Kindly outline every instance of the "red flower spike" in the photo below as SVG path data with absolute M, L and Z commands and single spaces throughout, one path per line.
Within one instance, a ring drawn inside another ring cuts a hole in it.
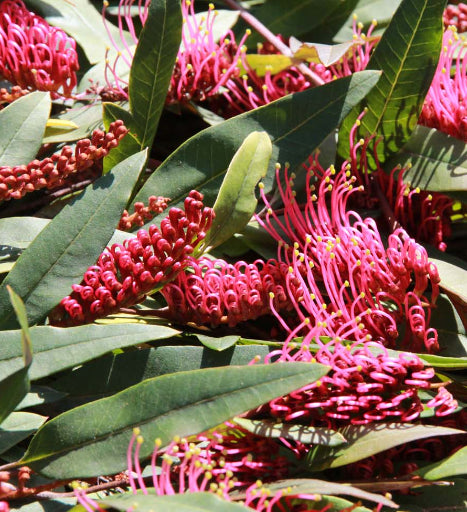
M 125 209 L 119 222 L 118 229 L 128 231 L 137 226 L 143 226 L 145 222 L 151 220 L 154 216 L 163 212 L 167 208 L 169 199 L 161 196 L 150 196 L 148 200 L 148 206 L 146 206 L 141 202 L 136 202 L 134 205 L 134 213 L 130 215 L 128 211 Z
M 30 192 L 44 188 L 54 189 L 64 185 L 75 175 L 100 163 L 112 148 L 116 147 L 128 131 L 120 119 L 111 124 L 107 133 L 95 129 L 90 139 L 83 139 L 78 141 L 74 150 L 69 146 L 64 146 L 60 152 L 42 160 L 33 160 L 30 164 L 11 167 L 0 166 L 0 200 L 18 199 Z
M 82 283 L 73 285 L 73 293 L 63 299 L 51 314 L 51 323 L 57 325 L 77 325 L 91 322 L 96 319 L 117 312 L 122 308 L 134 305 L 144 299 L 146 295 L 173 280 L 178 273 L 185 268 L 194 249 L 204 238 L 211 225 L 214 214 L 212 209 L 204 206 L 202 202 L 203 195 L 192 190 L 184 202 L 184 210 L 177 208 L 171 208 L 167 217 L 162 220 L 160 229 L 152 224 L 147 232 L 143 229 L 138 231 L 136 237 L 125 240 L 123 244 L 115 244 L 105 249 L 99 258 L 96 265 L 92 266 L 85 272 Z
M 28 10 L 22 0 L 4 0 L 0 5 L 0 75 L 12 83 L 26 89 L 32 90 L 49 91 L 58 96 L 70 97 L 77 82 L 76 72 L 79 68 L 75 41 L 62 30 L 51 26 L 41 17 Z

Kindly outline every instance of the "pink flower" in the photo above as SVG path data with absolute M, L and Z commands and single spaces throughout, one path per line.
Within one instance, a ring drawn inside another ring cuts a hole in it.
M 274 295 L 273 303 L 276 310 L 290 310 L 292 306 L 289 300 L 285 282 L 288 266 L 273 260 L 264 261 L 258 260 L 251 264 L 241 261 L 232 264 L 220 259 L 214 260 L 204 257 L 199 259 L 189 258 L 187 268 L 161 290 L 168 304 L 168 316 L 175 321 L 182 323 L 192 322 L 198 325 L 216 326 L 226 324 L 232 327 L 241 322 L 255 319 L 262 315 L 271 314 L 270 301 L 270 294 Z
M 193 190 L 185 200 L 184 209 L 170 208 L 168 216 L 161 221 L 160 229 L 153 224 L 148 231 L 142 229 L 138 231 L 136 237 L 127 240 L 122 244 L 115 244 L 105 249 L 99 258 L 96 265 L 92 266 L 85 272 L 82 284 L 72 285 L 73 293 L 63 299 L 51 314 L 51 324 L 62 325 L 83 324 L 119 311 L 122 308 L 134 305 L 144 299 L 147 294 L 156 290 L 171 281 L 188 263 L 187 258 L 204 238 L 210 227 L 213 217 L 213 210 L 203 205 L 202 201 L 203 195 Z
M 77 83 L 76 71 L 79 69 L 79 65 L 75 41 L 62 30 L 51 26 L 39 16 L 29 11 L 21 0 L 4 0 L 0 5 L 0 75 L 15 85 L 32 90 L 50 91 L 59 95 L 69 97 Z
M 169 88 L 167 99 L 168 104 L 193 101 L 204 101 L 209 97 L 218 95 L 230 77 L 239 75 L 239 61 L 241 54 L 246 50 L 243 46 L 247 33 L 237 45 L 233 32 L 229 31 L 221 37 L 218 42 L 214 40 L 213 27 L 217 12 L 211 3 L 205 17 L 195 17 L 194 4 L 191 0 L 182 0 L 183 27 L 181 48 L 178 53 Z M 130 10 L 135 0 L 121 0 L 119 5 L 118 24 L 121 34 L 121 41 L 115 41 L 108 30 L 112 44 L 118 52 L 118 57 L 112 64 L 108 62 L 106 68 L 108 89 L 119 94 L 121 98 L 128 98 L 128 83 L 119 77 L 117 70 L 118 60 L 123 61 L 130 69 L 135 51 L 128 44 L 123 35 L 125 25 L 136 46 L 138 41 Z M 137 3 L 140 22 L 144 26 L 148 14 L 149 0 Z M 106 4 L 104 3 L 104 16 Z
M 467 141 L 467 112 L 465 102 L 467 95 L 467 47 L 464 36 L 459 36 L 454 26 L 448 28 L 445 32 L 443 38 L 443 45 L 439 62 L 432 83 L 425 100 L 419 123 L 429 127 L 435 128 L 461 140 Z
M 150 196 L 148 199 L 148 204 L 147 208 L 142 202 L 136 202 L 134 205 L 134 213 L 130 215 L 128 211 L 124 210 L 118 226 L 118 229 L 127 231 L 132 229 L 135 226 L 143 226 L 145 222 L 151 220 L 154 216 L 163 212 L 167 207 L 169 198 L 158 196 Z
M 446 28 L 450 26 L 455 26 L 458 32 L 461 33 L 467 31 L 467 3 L 460 3 L 457 5 L 448 4 L 443 14 L 443 22 Z
M 55 189 L 69 182 L 75 175 L 92 167 L 101 165 L 102 160 L 112 148 L 116 147 L 128 131 L 120 119 L 111 124 L 107 133 L 101 130 L 95 129 L 90 139 L 82 139 L 78 141 L 74 150 L 69 146 L 64 146 L 60 152 L 42 160 L 34 160 L 28 164 L 11 167 L 7 166 L 0 166 L 0 200 L 18 199 L 30 192 L 44 188 Z

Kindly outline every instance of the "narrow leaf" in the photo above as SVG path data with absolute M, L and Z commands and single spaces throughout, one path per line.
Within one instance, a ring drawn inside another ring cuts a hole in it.
M 163 195 L 171 198 L 171 206 L 181 206 L 188 192 L 194 188 L 205 194 L 205 203 L 213 205 L 227 169 L 236 151 L 248 134 L 259 130 L 268 132 L 273 144 L 273 155 L 268 174 L 269 180 L 272 184 L 274 172 L 274 162 L 289 162 L 293 168 L 302 164 L 306 159 L 336 127 L 355 104 L 361 100 L 375 84 L 379 76 L 377 71 L 356 73 L 352 76 L 282 98 L 274 102 L 211 127 L 190 138 L 165 160 L 159 168 L 150 177 L 137 195 L 134 201 L 146 202 L 151 195 Z
M 404 423 L 381 423 L 372 425 L 360 426 L 351 425 L 340 430 L 341 434 L 347 439 L 348 444 L 341 448 L 331 449 L 320 447 L 314 452 L 310 452 L 308 459 L 309 468 L 314 471 L 320 471 L 325 469 L 338 467 L 352 463 L 396 446 L 420 439 L 436 436 L 440 436 L 464 433 L 458 429 L 427 425 Z
M 166 326 L 155 326 L 139 324 L 97 325 L 91 324 L 77 327 L 61 328 L 46 326 L 33 327 L 31 331 L 34 359 L 30 369 L 30 379 L 36 380 L 75 366 L 98 357 L 111 351 L 155 340 L 164 339 L 175 335 L 179 332 Z M 0 375 L 8 375 L 22 367 L 22 356 L 19 346 L 19 342 L 21 334 L 19 331 L 7 331 L 2 333 L 2 342 L 0 346 Z
M 130 73 L 129 90 L 130 109 L 134 119 L 134 129 L 142 148 L 150 147 L 154 138 L 165 101 L 176 57 L 179 49 L 181 38 L 182 16 L 179 0 L 152 0 L 148 8 L 147 19 L 141 32 Z
M 0 288 L 0 323 L 3 328 L 13 328 L 17 325 L 13 320 L 13 313 L 5 286 L 9 284 L 24 301 L 28 315 L 29 323 L 33 324 L 44 318 L 57 303 L 71 291 L 71 285 L 82 280 L 83 273 L 95 262 L 109 240 L 130 197 L 131 191 L 140 174 L 146 159 L 146 152 L 144 151 L 129 158 L 117 166 L 112 173 L 101 177 L 61 211 L 40 233 L 20 257 Z
M 368 64 L 367 69 L 379 69 L 384 72 L 378 83 L 361 104 L 354 108 L 343 124 L 339 132 L 338 154 L 344 159 L 349 155 L 349 133 L 363 107 L 367 107 L 368 111 L 361 121 L 360 134 L 374 134 L 385 137 L 383 142 L 377 145 L 378 156 L 381 162 L 399 150 L 407 141 L 417 122 L 425 96 L 431 83 L 441 50 L 442 30 L 441 18 L 447 0 L 403 0 L 377 46 Z
M 51 106 L 51 102 L 49 94 L 44 92 L 33 92 L 15 101 L 5 108 L 0 111 L 0 126 L 5 127 L 0 132 L 0 166 L 11 166 L 27 164 L 35 158 L 40 146 L 50 111 Z
M 63 479 L 116 473 L 125 467 L 126 451 L 134 427 L 140 426 L 142 435 L 150 441 L 141 445 L 141 457 L 148 457 L 154 449 L 152 439 L 161 438 L 163 445 L 167 445 L 175 435 L 185 436 L 195 434 L 211 428 L 232 417 L 253 408 L 273 398 L 289 392 L 317 379 L 326 374 L 329 368 L 318 364 L 300 363 L 283 363 L 277 364 L 206 369 L 167 375 L 146 380 L 111 397 L 102 399 L 71 410 L 49 421 L 37 432 L 21 462 L 48 477 Z
M 336 431 L 322 427 L 309 427 L 297 424 L 276 422 L 268 420 L 253 420 L 238 417 L 233 419 L 236 423 L 250 432 L 260 436 L 272 438 L 284 438 L 294 440 L 306 444 L 333 446 L 337 446 L 346 443 L 346 441 L 342 434 Z
M 447 458 L 441 461 L 422 468 L 414 472 L 414 474 L 428 480 L 436 480 L 449 478 L 454 476 L 467 474 L 467 446 L 465 446 Z
M 210 230 L 203 244 L 212 248 L 219 245 L 244 228 L 254 213 L 257 203 L 255 188 L 260 179 L 265 177 L 268 167 L 272 152 L 272 146 L 269 136 L 264 132 L 251 132 L 246 138 L 232 159 L 219 191 L 214 207 L 215 217 Z

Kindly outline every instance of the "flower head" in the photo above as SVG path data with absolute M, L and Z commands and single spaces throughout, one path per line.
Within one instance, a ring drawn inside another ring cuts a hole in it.
M 445 27 L 447 28 L 450 26 L 455 26 L 458 32 L 461 33 L 467 31 L 467 4 L 459 1 L 458 5 L 448 4 L 443 14 L 443 22 Z
M 146 294 L 154 291 L 170 281 L 187 266 L 187 258 L 204 238 L 211 225 L 214 210 L 203 205 L 202 201 L 203 195 L 192 190 L 184 202 L 184 210 L 173 207 L 161 222 L 160 228 L 152 224 L 148 231 L 142 229 L 137 232 L 136 237 L 125 240 L 123 244 L 115 244 L 105 249 L 94 266 L 90 267 L 84 274 L 83 283 L 72 285 L 73 293 L 63 299 L 51 314 L 51 322 L 58 325 L 80 324 L 91 322 L 95 319 L 117 312 L 123 307 L 128 307 L 136 304 L 145 298 Z
M 69 97 L 77 82 L 76 72 L 79 68 L 75 41 L 62 30 L 51 26 L 41 17 L 29 11 L 21 0 L 4 0 L 0 5 L 0 75 L 15 85 L 32 90 L 47 91 Z

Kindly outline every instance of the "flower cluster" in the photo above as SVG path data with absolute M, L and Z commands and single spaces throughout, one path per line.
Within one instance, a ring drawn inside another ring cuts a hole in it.
M 273 301 L 275 310 L 287 310 L 292 308 L 288 295 L 285 278 L 289 266 L 273 260 L 264 261 L 258 260 L 250 264 L 240 261 L 232 264 L 220 259 L 213 260 L 206 257 L 198 259 L 190 258 L 187 269 L 178 275 L 175 280 L 164 287 L 161 291 L 167 302 L 170 318 L 181 323 L 193 322 L 198 325 L 216 326 L 226 324 L 232 327 L 241 322 L 254 319 L 271 313 L 270 294 L 274 296 Z M 288 286 L 293 287 L 294 283 L 289 282 Z
M 99 129 L 95 129 L 90 139 L 82 139 L 78 141 L 74 149 L 69 146 L 64 146 L 60 152 L 42 160 L 34 160 L 28 164 L 11 167 L 5 166 L 0 166 L 0 200 L 18 199 L 30 192 L 46 188 L 54 189 L 65 184 L 70 177 L 101 163 L 103 157 L 107 155 L 112 148 L 116 147 L 128 131 L 120 119 L 111 124 L 107 133 Z
M 205 16 L 199 17 L 195 15 L 194 6 L 191 0 L 182 0 L 182 12 L 183 20 L 182 43 L 176 59 L 167 97 L 167 104 L 194 101 L 204 101 L 209 97 L 218 95 L 229 79 L 234 76 L 238 76 L 240 56 L 246 49 L 243 45 L 249 30 L 237 45 L 233 31 L 227 31 L 217 42 L 214 37 L 213 28 L 217 12 L 211 3 Z M 119 54 L 113 63 L 107 62 L 106 67 L 107 88 L 106 95 L 111 91 L 123 98 L 128 98 L 128 83 L 120 77 L 117 71 L 117 64 L 121 59 L 130 69 L 134 54 L 122 35 L 121 40 L 118 44 L 108 31 L 113 45 Z M 127 27 L 135 45 L 138 41 L 131 14 L 131 7 L 135 1 L 121 0 L 119 6 L 118 22 L 120 28 Z M 149 4 L 148 0 L 144 2 L 138 2 L 138 13 L 142 26 L 146 22 Z
M 0 109 L 7 104 L 12 103 L 12 102 L 29 93 L 30 91 L 26 89 L 23 89 L 19 86 L 14 86 L 9 90 L 5 88 L 0 88 Z
M 467 108 L 465 104 L 465 99 L 467 95 L 467 46 L 465 37 L 458 34 L 456 28 L 451 26 L 444 32 L 441 55 L 432 83 L 424 102 L 423 109 L 419 119 L 420 124 L 440 130 L 461 140 L 467 141 Z
M 152 224 L 148 231 L 142 229 L 138 231 L 136 237 L 125 240 L 123 244 L 115 244 L 105 249 L 99 258 L 96 265 L 92 266 L 85 272 L 82 284 L 72 285 L 73 293 L 63 299 L 51 314 L 51 323 L 58 325 L 83 324 L 119 311 L 122 308 L 131 306 L 143 300 L 147 294 L 156 290 L 171 281 L 187 265 L 188 257 L 204 238 L 211 225 L 213 217 L 213 210 L 203 205 L 203 195 L 192 190 L 184 202 L 184 210 L 173 207 L 161 222 L 160 229 Z
M 76 71 L 79 69 L 79 65 L 75 41 L 62 30 L 51 26 L 41 17 L 28 10 L 22 0 L 5 0 L 0 3 L 0 75 L 15 85 L 32 90 L 50 91 L 54 93 L 69 97 L 77 83 Z
M 158 196 L 150 196 L 148 199 L 148 206 L 145 206 L 143 202 L 136 202 L 134 205 L 134 214 L 129 214 L 128 210 L 124 210 L 117 229 L 128 231 L 137 226 L 143 226 L 146 221 L 150 221 L 154 216 L 163 212 L 167 207 L 169 198 Z
M 467 31 L 467 4 L 461 2 L 456 5 L 448 4 L 443 14 L 443 22 L 445 27 L 447 28 L 450 26 L 455 26 L 458 32 L 461 33 Z

